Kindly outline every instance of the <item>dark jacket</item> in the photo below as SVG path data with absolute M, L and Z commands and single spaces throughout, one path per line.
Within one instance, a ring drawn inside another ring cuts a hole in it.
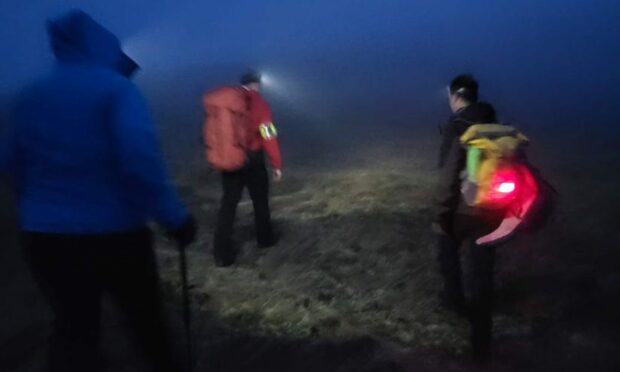
M 187 217 L 187 211 L 181 203 L 166 174 L 156 137 L 155 129 L 142 96 L 136 87 L 127 77 L 137 67 L 122 52 L 117 38 L 82 12 L 75 11 L 49 24 L 48 29 L 57 64 L 51 73 L 28 87 L 17 100 L 11 134 L 7 138 L 0 161 L 0 171 L 8 171 L 15 180 L 21 228 L 27 231 L 70 234 L 92 234 L 118 232 L 142 227 L 150 220 L 154 220 L 171 230 L 181 225 Z
M 447 123 L 443 128 L 442 134 L 443 136 L 439 154 L 440 182 L 437 195 L 438 211 L 438 221 L 444 230 L 449 230 L 452 221 L 457 210 L 461 210 L 465 213 L 471 213 L 466 209 L 461 207 L 461 196 L 460 187 L 461 183 L 460 174 L 465 167 L 466 157 L 465 151 L 460 144 L 460 137 L 469 127 L 475 124 L 489 123 L 493 123 L 497 122 L 495 110 L 490 104 L 484 103 L 474 103 L 451 115 Z

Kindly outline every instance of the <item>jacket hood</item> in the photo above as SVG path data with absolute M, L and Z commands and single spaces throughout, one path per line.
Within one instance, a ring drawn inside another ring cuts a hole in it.
M 53 20 L 48 21 L 47 27 L 52 49 L 57 59 L 62 62 L 79 62 L 103 65 L 129 77 L 137 70 L 138 65 L 122 51 L 118 38 L 81 10 L 73 10 Z

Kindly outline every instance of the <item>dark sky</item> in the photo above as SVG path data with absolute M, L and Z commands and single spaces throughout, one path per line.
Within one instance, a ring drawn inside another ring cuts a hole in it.
M 233 82 L 246 67 L 256 67 L 270 76 L 274 84 L 267 94 L 283 117 L 330 126 L 348 125 L 352 122 L 380 122 L 386 125 L 433 126 L 447 115 L 445 87 L 454 74 L 473 72 L 481 82 L 483 98 L 496 104 L 502 119 L 522 126 L 590 128 L 604 128 L 615 124 L 617 92 L 620 88 L 620 2 L 612 0 L 468 0 L 381 0 L 246 1 L 110 0 L 68 1 L 38 0 L 2 0 L 0 6 L 1 94 L 9 93 L 49 67 L 52 62 L 44 30 L 44 20 L 72 7 L 81 7 L 119 36 L 128 52 L 141 64 L 143 70 L 137 80 L 157 106 L 182 111 L 191 103 L 195 109 L 201 90 L 221 82 Z

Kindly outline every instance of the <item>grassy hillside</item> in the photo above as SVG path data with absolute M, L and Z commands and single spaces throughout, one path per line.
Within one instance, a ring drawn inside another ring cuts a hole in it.
M 340 162 L 339 154 L 326 152 L 299 166 L 291 164 L 285 182 L 274 187 L 273 206 L 275 220 L 282 234 L 280 245 L 266 251 L 259 251 L 254 247 L 251 203 L 246 199 L 240 206 L 237 225 L 237 241 L 243 252 L 237 266 L 223 269 L 213 267 L 210 249 L 219 190 L 218 176 L 201 171 L 198 176 L 180 181 L 181 187 L 202 222 L 201 241 L 190 251 L 193 292 L 201 310 L 222 319 L 230 327 L 256 333 L 298 339 L 354 339 L 367 336 L 410 349 L 428 349 L 457 355 L 467 351 L 468 323 L 446 312 L 439 306 L 436 296 L 441 284 L 435 259 L 434 236 L 430 229 L 433 190 L 436 184 L 434 140 L 401 139 L 359 147 Z M 618 323 L 614 316 L 620 309 L 620 277 L 617 272 L 620 256 L 616 248 L 620 240 L 615 225 L 619 213 L 611 201 L 615 186 L 606 180 L 610 167 L 620 163 L 612 151 L 602 151 L 609 142 L 603 141 L 594 161 L 584 162 L 584 154 L 578 152 L 566 153 L 560 144 L 540 141 L 531 151 L 533 160 L 560 191 L 560 203 L 555 220 L 541 233 L 517 238 L 498 249 L 495 331 L 499 353 L 518 360 L 535 362 L 540 366 L 581 363 L 606 366 L 615 360 Z M 174 286 L 179 285 L 174 251 L 165 248 L 161 252 L 166 279 Z M 553 349 L 555 354 L 539 353 L 542 344 Z M 555 357 L 568 352 L 571 356 L 561 362 Z

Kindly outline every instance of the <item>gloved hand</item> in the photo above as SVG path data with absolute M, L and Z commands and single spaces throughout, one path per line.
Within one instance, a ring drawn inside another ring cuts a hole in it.
M 180 247 L 185 247 L 192 243 L 196 239 L 197 231 L 197 225 L 195 220 L 193 216 L 189 215 L 186 219 L 180 226 L 175 229 L 168 232 L 169 237 L 175 240 Z
M 281 182 L 282 180 L 283 175 L 281 170 L 277 169 L 273 171 L 273 178 L 274 182 Z
M 476 183 L 469 180 L 465 180 L 461 186 L 461 191 L 463 198 L 467 205 L 471 206 L 475 205 L 478 192 L 478 186 Z

